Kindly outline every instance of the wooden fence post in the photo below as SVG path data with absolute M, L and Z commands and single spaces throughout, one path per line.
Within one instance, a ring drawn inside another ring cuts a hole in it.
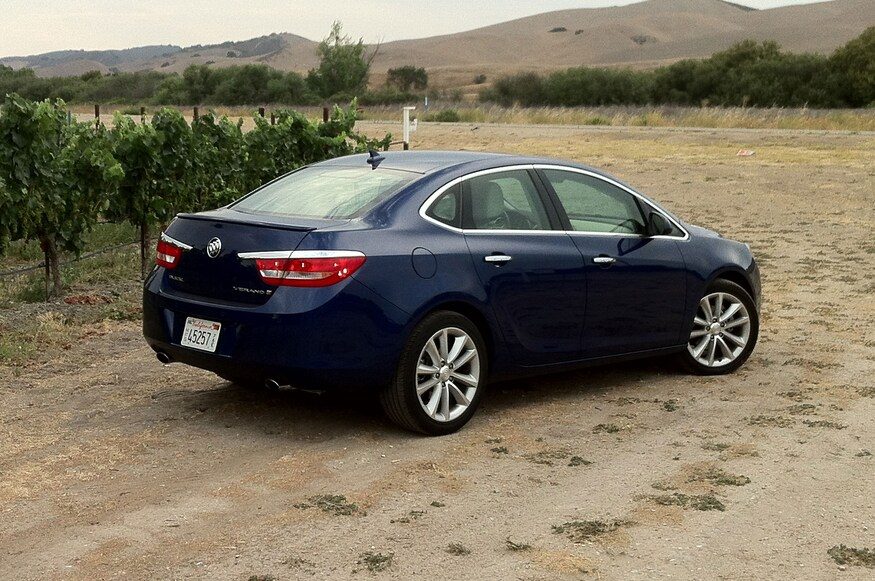
M 97 128 L 100 124 L 100 106 L 99 104 L 95 104 L 94 107 L 95 125 Z
M 323 107 L 323 123 L 327 123 L 329 120 L 329 109 L 327 106 Z
M 198 121 L 199 117 L 199 109 L 196 105 L 193 109 L 193 119 L 195 122 Z
M 265 116 L 265 108 L 263 107 L 259 107 L 258 111 L 259 117 L 260 115 L 263 119 Z
M 275 125 L 276 123 L 276 117 L 275 112 L 272 111 L 271 114 L 270 119 L 271 125 Z
M 141 123 L 145 124 L 146 109 L 145 106 L 140 106 L 140 111 Z

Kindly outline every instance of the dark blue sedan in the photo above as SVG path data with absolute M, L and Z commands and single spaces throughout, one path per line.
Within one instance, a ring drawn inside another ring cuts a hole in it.
M 736 370 L 749 356 L 757 340 L 761 289 L 758 269 L 748 246 L 686 223 L 619 180 L 591 167 L 549 159 L 465 152 L 375 152 L 320 162 L 280 177 L 223 209 L 176 217 L 157 246 L 157 266 L 146 280 L 144 294 L 144 335 L 162 363 L 179 362 L 210 370 L 233 382 L 256 385 L 372 389 L 390 418 L 405 428 L 431 434 L 452 433 L 471 419 L 489 381 L 629 358 L 673 354 L 694 374 L 719 374 Z

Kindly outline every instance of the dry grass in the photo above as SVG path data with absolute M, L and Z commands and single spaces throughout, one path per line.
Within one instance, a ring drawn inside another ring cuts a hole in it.
M 545 107 L 506 107 L 485 104 L 477 106 L 464 105 L 453 109 L 458 113 L 460 122 L 476 123 L 629 126 L 725 128 L 820 130 L 875 131 L 875 111 L 869 109 L 849 110 L 790 109 L 780 108 L 712 108 L 690 107 L 640 107 L 628 106 L 577 108 Z M 373 107 L 364 109 L 364 118 L 378 120 L 394 120 L 400 116 L 399 107 Z
M 430 115 L 452 109 L 461 123 L 479 123 L 590 126 L 647 127 L 688 127 L 726 129 L 744 128 L 756 129 L 875 131 L 875 109 L 715 108 L 664 106 L 625 106 L 565 108 L 561 107 L 504 107 L 497 105 L 441 102 L 429 110 Z M 210 110 L 233 119 L 244 119 L 244 131 L 254 127 L 252 117 L 258 113 L 258 106 L 233 106 L 199 107 L 202 114 Z M 401 105 L 360 107 L 363 120 L 401 121 Z M 272 110 L 293 109 L 316 121 L 322 118 L 322 107 L 271 104 L 264 106 L 268 119 Z M 110 126 L 114 110 L 130 111 L 130 106 L 107 106 L 102 109 L 101 121 Z M 93 109 L 77 106 L 72 108 L 79 120 L 93 119 Z M 413 115 L 426 116 L 421 103 L 410 103 L 419 107 Z M 181 107 L 182 113 L 191 119 L 193 107 Z M 153 114 L 157 107 L 147 107 L 147 116 Z

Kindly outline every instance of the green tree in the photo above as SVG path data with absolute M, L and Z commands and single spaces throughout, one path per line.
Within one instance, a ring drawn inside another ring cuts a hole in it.
M 354 96 L 365 91 L 368 82 L 371 63 L 377 54 L 376 50 L 368 56 L 362 38 L 355 42 L 348 36 L 343 34 L 342 23 L 335 21 L 329 34 L 318 46 L 317 50 L 320 61 L 318 68 L 309 71 L 307 81 L 314 93 L 325 99 L 337 96 Z
M 857 38 L 849 42 L 844 46 L 836 50 L 829 60 L 830 64 L 835 76 L 834 88 L 843 98 L 848 105 L 854 107 L 861 107 L 875 104 L 875 26 L 868 28 Z
M 204 65 L 191 65 L 184 70 L 183 75 L 183 80 L 187 94 L 187 103 L 202 103 L 214 93 L 218 81 L 216 73 L 208 66 Z
M 13 94 L 6 97 L 0 110 L 0 179 L 5 185 L 0 195 L 3 199 L 0 209 L 0 243 L 17 239 L 38 241 L 45 257 L 47 297 L 63 292 L 59 260 L 59 250 L 81 253 L 84 234 L 90 230 L 107 204 L 123 173 L 121 167 L 111 154 L 103 127 L 94 128 L 86 123 L 67 123 L 65 104 L 61 101 L 32 102 Z
M 177 75 L 170 75 L 163 80 L 157 87 L 155 92 L 150 101 L 156 104 L 165 105 L 183 105 L 191 103 L 189 97 L 185 81 Z
M 428 84 L 428 73 L 424 68 L 407 65 L 402 67 L 394 68 L 388 70 L 386 84 L 394 87 L 403 92 L 409 92 L 412 88 L 418 90 L 423 90 L 427 88 Z

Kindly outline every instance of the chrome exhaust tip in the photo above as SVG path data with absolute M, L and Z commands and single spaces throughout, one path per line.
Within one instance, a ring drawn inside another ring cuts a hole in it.
M 160 351 L 155 354 L 157 358 L 162 364 L 166 365 L 172 363 L 173 361 L 172 357 L 165 352 Z
M 271 379 L 267 379 L 264 384 L 266 388 L 267 389 L 273 391 L 278 391 L 281 387 L 279 383 L 275 380 Z

